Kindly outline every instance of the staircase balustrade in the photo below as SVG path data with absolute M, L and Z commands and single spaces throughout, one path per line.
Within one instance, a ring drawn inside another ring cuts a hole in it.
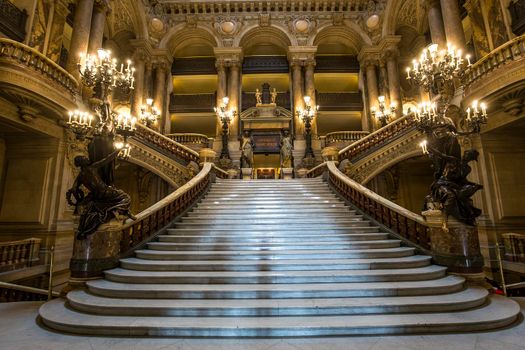
M 8 39 L 2 38 L 0 40 L 0 61 L 10 61 L 30 69 L 39 73 L 50 79 L 54 82 L 58 84 L 69 92 L 74 96 L 78 91 L 78 83 L 74 77 L 53 61 L 36 50 L 16 41 Z
M 140 140 L 145 141 L 150 144 L 162 150 L 167 151 L 171 155 L 173 155 L 177 158 L 182 160 L 187 163 L 192 161 L 198 163 L 199 161 L 199 157 L 198 153 L 190 148 L 183 145 L 141 124 L 137 124 L 136 132 L 134 137 Z
M 24 239 L 24 240 L 5 242 L 0 242 L 0 272 L 8 271 L 28 267 L 39 261 L 39 255 L 41 239 L 35 238 Z
M 335 162 L 327 162 L 326 166 L 328 170 L 328 182 L 337 193 L 350 202 L 366 214 L 427 253 L 431 251 L 429 229 L 424 218 L 384 198 L 372 191 L 349 178 L 339 171 Z
M 525 263 L 525 234 L 509 233 L 505 233 L 501 235 L 503 240 L 505 251 L 504 256 L 504 260 L 515 262 Z
M 185 145 L 190 148 L 197 151 L 203 148 L 211 148 L 214 139 L 202 134 L 194 133 L 176 133 L 172 134 L 165 135 L 170 139 L 181 144 Z
M 212 181 L 212 172 L 220 172 L 210 163 L 205 163 L 201 171 L 187 183 L 157 203 L 138 214 L 136 220 L 126 225 L 122 228 L 123 235 L 120 244 L 120 251 L 122 255 L 135 248 L 143 242 L 149 239 L 156 233 L 174 220 L 192 206 L 204 193 L 208 188 Z
M 369 132 L 365 131 L 339 131 L 326 134 L 324 138 L 324 143 L 326 147 L 333 146 L 339 144 L 350 144 L 355 142 L 370 134 Z
M 467 71 L 463 81 L 465 85 L 465 91 L 467 91 L 473 84 L 482 79 L 489 73 L 500 67 L 525 58 L 525 35 L 520 36 L 515 38 L 495 49 L 490 53 L 472 65 Z
M 352 161 L 362 157 L 372 150 L 382 147 L 388 142 L 403 135 L 417 127 L 414 122 L 412 116 L 408 115 L 396 120 L 384 127 L 364 137 L 343 149 L 339 153 L 339 159 L 341 160 L 348 159 Z

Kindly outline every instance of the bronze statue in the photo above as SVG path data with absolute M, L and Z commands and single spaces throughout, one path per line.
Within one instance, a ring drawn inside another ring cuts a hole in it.
M 468 225 L 474 225 L 477 217 L 481 214 L 481 210 L 475 207 L 471 198 L 473 194 L 484 186 L 468 181 L 467 176 L 471 173 L 471 168 L 468 163 L 472 161 L 477 161 L 479 153 L 474 149 L 466 150 L 461 156 L 461 148 L 459 144 L 457 136 L 458 132 L 452 120 L 448 118 L 444 117 L 444 122 L 423 130 L 426 134 L 428 139 L 428 149 L 430 158 L 433 164 L 435 180 L 431 186 L 431 190 L 426 199 L 425 209 L 437 205 L 443 211 L 445 215 L 449 215 Z
M 96 162 L 91 162 L 86 156 L 76 156 L 74 165 L 80 168 L 80 172 L 76 178 L 72 188 L 67 191 L 66 197 L 69 204 L 75 206 L 75 214 L 81 215 L 77 232 L 77 239 L 81 240 L 85 238 L 96 231 L 100 225 L 108 222 L 119 214 L 134 219 L 136 218 L 130 212 L 131 201 L 130 196 L 123 191 L 115 188 L 106 184 L 101 177 L 99 169 L 109 164 L 115 160 L 121 150 L 116 150 L 103 159 Z M 90 191 L 86 196 L 82 187 Z M 75 201 L 71 200 L 73 196 Z
M 292 168 L 293 160 L 292 149 L 293 151 L 293 142 L 290 135 L 288 130 L 284 130 L 283 133 L 281 140 L 280 159 L 281 157 L 281 168 Z
M 241 148 L 242 153 L 241 158 L 241 168 L 252 168 L 253 162 L 253 141 L 251 135 L 249 131 L 244 131 L 242 139 Z

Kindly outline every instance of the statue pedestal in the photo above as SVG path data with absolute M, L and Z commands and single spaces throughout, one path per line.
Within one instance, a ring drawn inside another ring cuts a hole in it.
M 75 238 L 72 257 L 70 261 L 70 267 L 72 280 L 73 284 L 80 284 L 88 280 L 102 276 L 104 270 L 110 269 L 118 266 L 120 254 L 120 244 L 122 236 L 122 221 L 114 219 L 108 223 L 101 225 L 97 231 L 83 240 L 79 240 Z
M 254 168 L 241 168 L 242 178 L 244 180 L 250 180 L 252 179 L 253 169 Z
M 215 161 L 216 153 L 213 149 L 208 148 L 204 148 L 199 151 L 200 164 L 201 163 L 202 164 L 207 162 L 212 163 L 216 162 Z
M 290 180 L 293 179 L 293 173 L 294 169 L 292 168 L 281 168 L 282 179 L 286 180 Z
M 300 168 L 296 170 L 296 177 L 299 178 L 306 178 L 307 172 L 310 170 L 307 168 Z
M 239 177 L 239 173 L 238 169 L 229 169 L 227 170 L 228 176 L 228 178 L 231 179 L 237 179 Z
M 324 162 L 329 161 L 338 161 L 339 151 L 337 148 L 333 147 L 326 147 L 321 150 L 322 157 Z
M 484 264 L 480 249 L 477 227 L 464 224 L 454 218 L 449 216 L 447 222 L 448 230 L 444 229 L 444 218 L 443 213 L 439 210 L 429 210 L 422 213 L 426 220 L 430 228 L 430 233 L 431 249 L 433 253 L 433 261 L 437 264 L 448 267 L 449 272 L 463 276 L 469 281 L 473 283 L 484 282 L 483 266 Z

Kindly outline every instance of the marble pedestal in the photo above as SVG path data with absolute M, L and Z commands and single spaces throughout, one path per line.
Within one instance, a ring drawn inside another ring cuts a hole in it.
M 444 219 L 443 213 L 439 210 L 429 210 L 422 213 L 425 218 L 430 228 L 430 233 L 431 249 L 433 253 L 433 259 L 436 264 L 447 266 L 450 272 L 461 275 L 471 281 L 475 282 L 483 280 L 484 276 L 482 272 L 483 266 L 483 258 L 481 254 L 478 236 L 477 227 L 463 224 L 454 218 L 449 216 L 447 222 L 448 230 L 444 229 L 443 221 Z
M 241 168 L 242 178 L 244 180 L 248 180 L 252 179 L 253 169 L 254 168 Z
M 286 180 L 290 180 L 293 179 L 293 173 L 294 169 L 292 168 L 281 168 L 282 179 Z
M 74 281 L 79 282 L 102 276 L 104 270 L 110 269 L 118 266 L 120 254 L 120 244 L 122 237 L 122 222 L 115 219 L 106 224 L 100 226 L 98 230 L 83 240 L 79 240 L 75 238 L 72 257 L 70 261 L 71 276 Z

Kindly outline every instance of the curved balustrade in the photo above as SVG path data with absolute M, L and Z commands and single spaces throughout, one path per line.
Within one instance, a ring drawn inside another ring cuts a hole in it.
M 499 67 L 525 58 L 525 34 L 512 40 L 497 48 L 474 64 L 468 69 L 464 78 L 465 88 L 469 87 L 474 83 L 484 77 L 488 73 L 493 71 Z
M 306 177 L 309 178 L 313 178 L 322 176 L 326 170 L 327 163 L 325 162 L 326 163 L 322 163 L 311 169 L 306 173 Z
M 334 190 L 365 213 L 403 238 L 417 246 L 424 251 L 430 251 L 430 231 L 424 218 L 386 199 L 344 175 L 337 167 L 335 162 L 326 162 L 326 166 L 328 170 L 328 181 Z
M 364 137 L 345 148 L 339 152 L 339 159 L 341 160 L 346 159 L 353 160 L 361 157 L 373 149 L 380 147 L 388 141 L 390 141 L 402 135 L 416 127 L 411 116 L 405 116 L 396 120 L 384 127 Z
M 199 154 L 195 151 L 153 130 L 141 124 L 137 124 L 137 128 L 134 137 L 140 140 L 145 141 L 158 148 L 164 150 L 187 163 L 193 161 L 197 163 L 199 162 Z
M 215 172 L 215 176 L 218 178 L 223 179 L 229 179 L 229 176 L 228 172 L 227 172 L 222 169 L 218 167 L 214 164 L 213 167 Z
M 339 144 L 347 144 L 355 142 L 361 139 L 370 134 L 369 132 L 365 131 L 339 131 L 326 134 L 324 138 L 326 147 L 333 146 Z
M 120 243 L 120 253 L 124 254 L 137 246 L 159 231 L 192 206 L 208 188 L 212 180 L 212 169 L 215 171 L 212 163 L 205 163 L 201 171 L 187 183 L 157 203 L 138 214 L 135 221 L 125 225 L 122 229 L 122 237 Z
M 42 74 L 61 86 L 74 95 L 76 94 L 79 88 L 78 83 L 74 77 L 57 64 L 36 50 L 16 41 L 10 40 L 11 39 L 0 38 L 0 60 L 8 60 L 28 68 Z
M 190 148 L 197 150 L 204 148 L 211 148 L 211 144 L 213 143 L 213 138 L 209 138 L 208 136 L 202 134 L 192 133 L 176 133 L 172 134 L 165 135 L 170 139 L 181 144 L 186 145 Z

